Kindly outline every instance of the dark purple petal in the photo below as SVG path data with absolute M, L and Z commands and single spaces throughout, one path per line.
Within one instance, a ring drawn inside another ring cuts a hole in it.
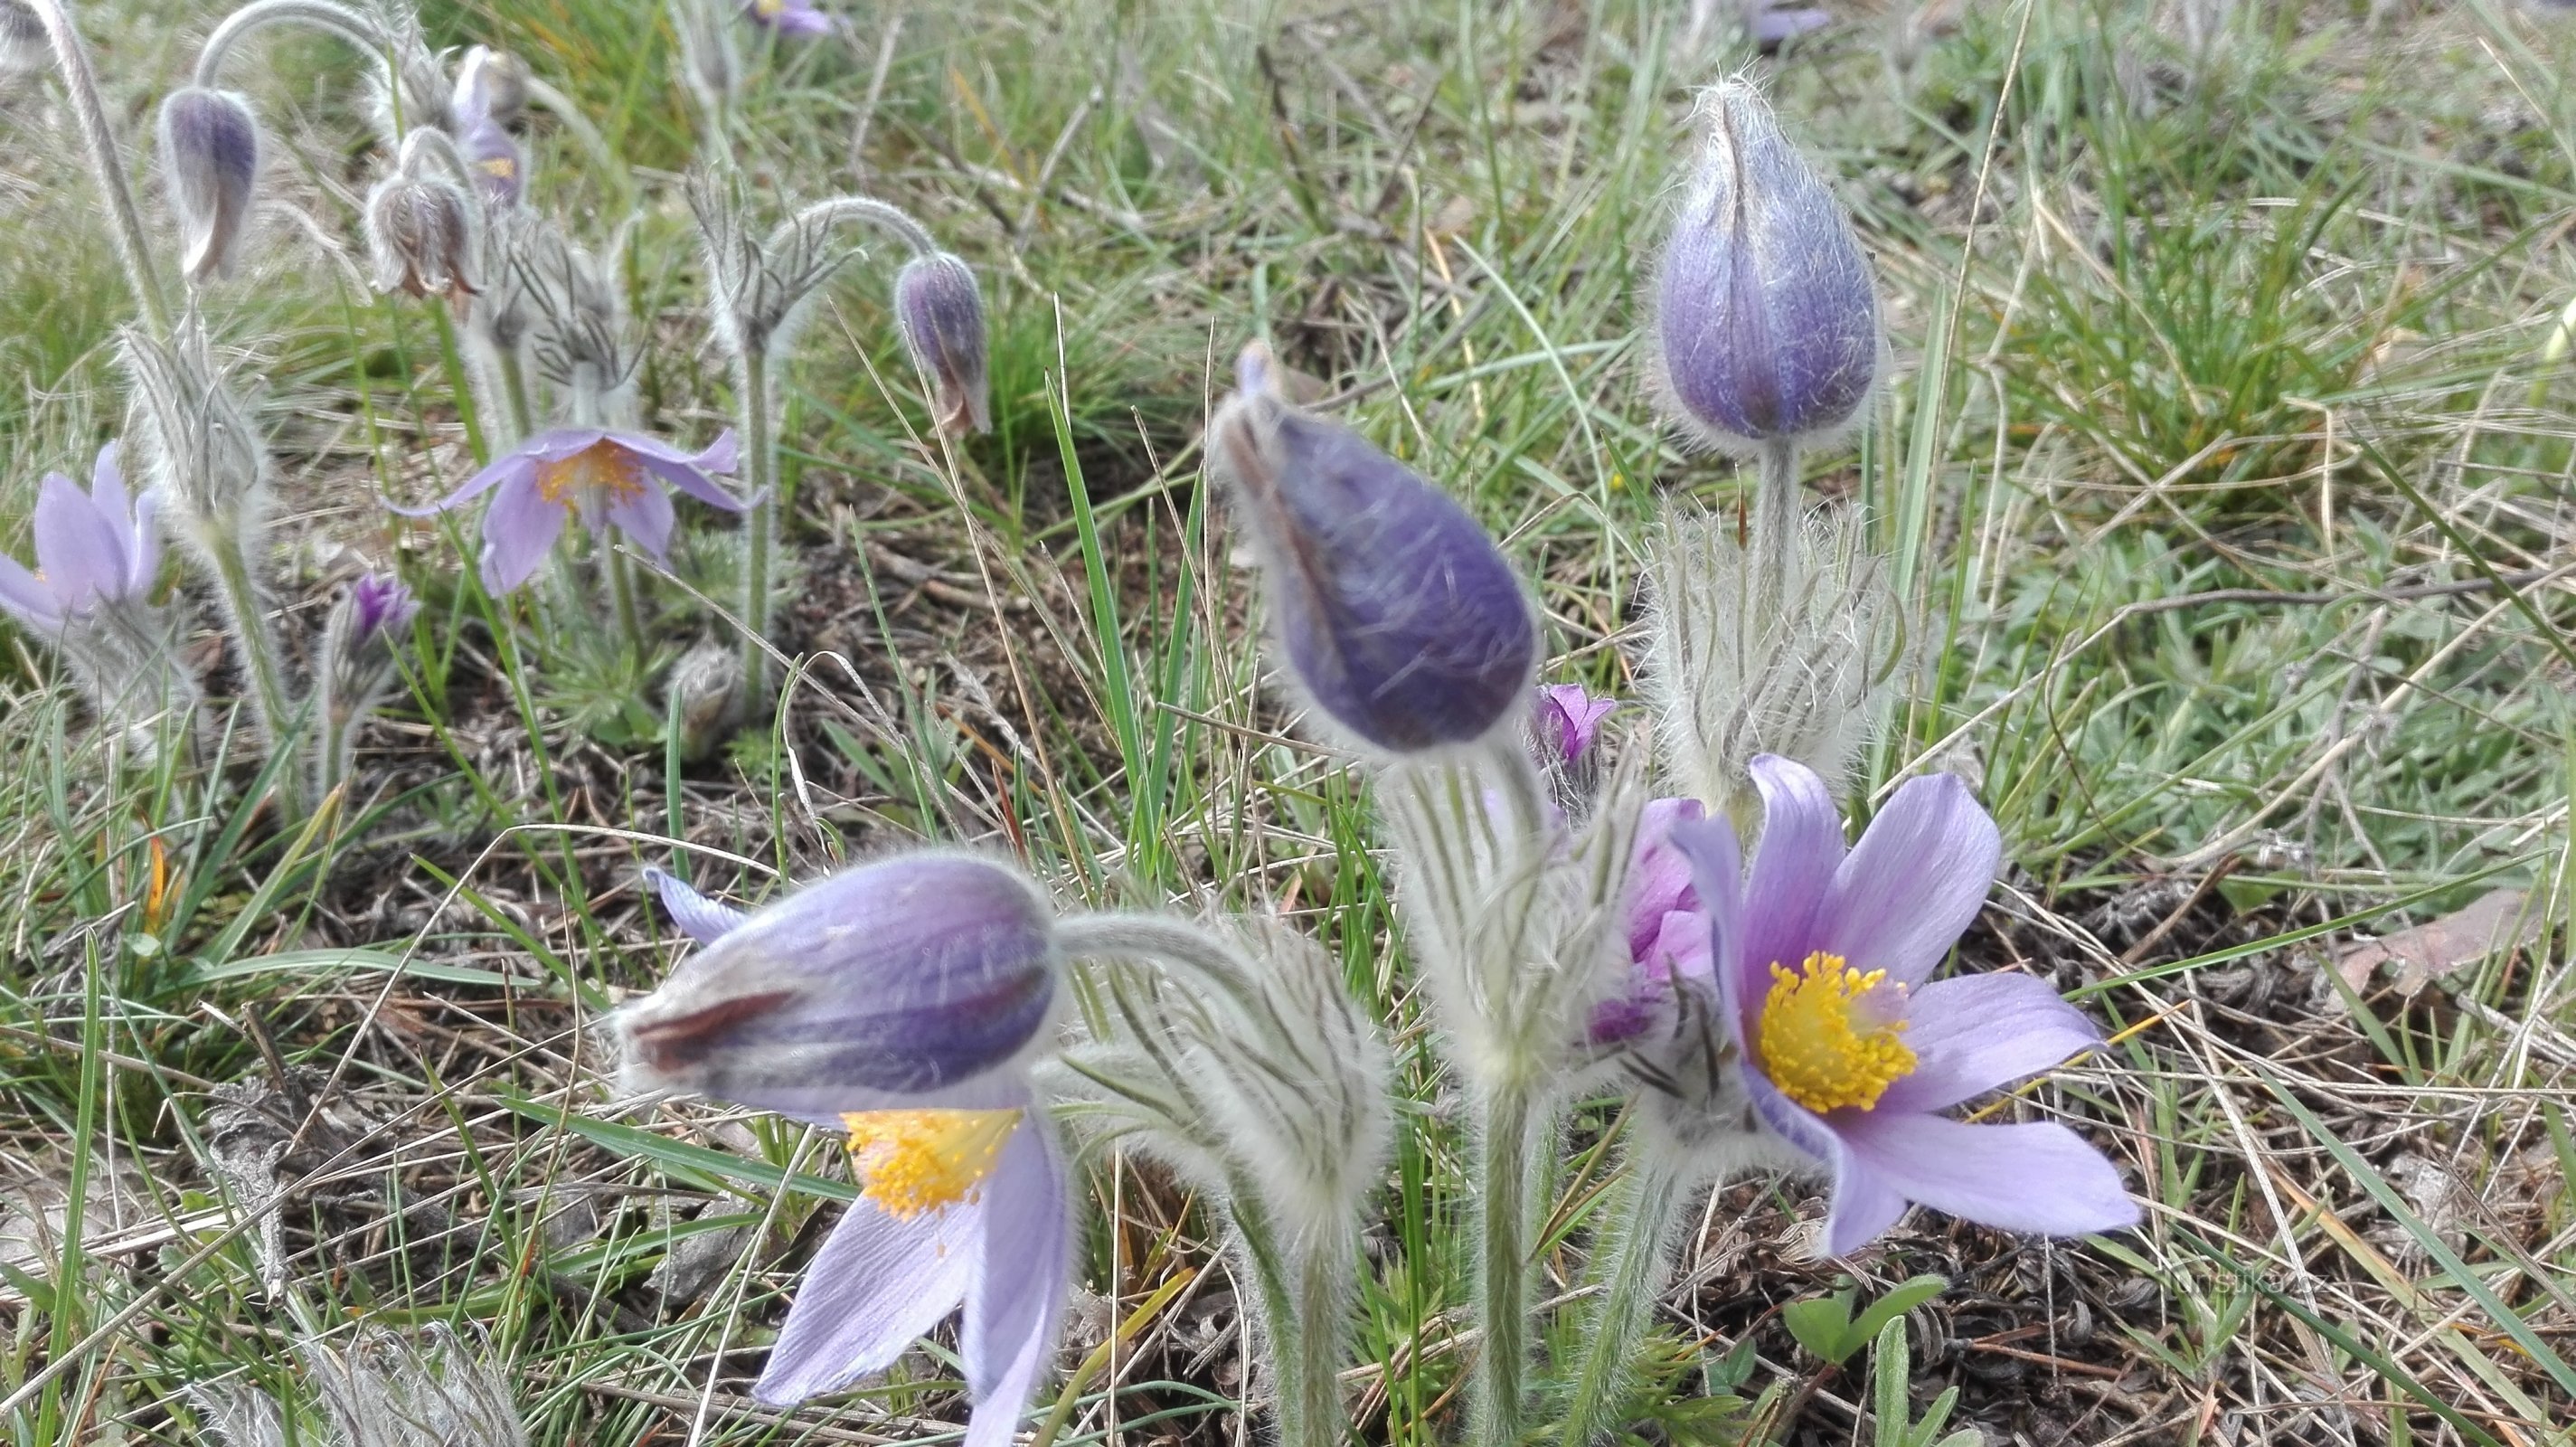
M 1010 1447 L 1037 1383 L 1052 1354 L 1069 1278 L 1070 1218 L 1062 1162 L 1039 1114 L 1032 1111 L 1014 1132 L 986 1186 L 985 1237 L 979 1269 L 969 1287 L 960 1343 L 973 1409 L 963 1447 Z
M 852 1203 L 812 1262 L 753 1392 L 758 1401 L 782 1407 L 840 1388 L 888 1366 L 962 1301 L 984 1252 L 986 1203 L 980 1195 L 906 1219 L 889 1214 L 865 1197 Z
M 656 561 L 667 561 L 668 544 L 676 521 L 671 496 L 660 487 L 647 485 L 620 492 L 611 497 L 606 508 L 606 519 Z
M 1955 775 L 1937 774 L 1914 778 L 1899 788 L 1837 869 L 1823 911 L 1821 937 L 1815 946 L 1844 957 L 1855 969 L 1885 970 L 1891 983 L 1911 986 L 1925 981 L 1982 909 L 2001 862 L 2001 840 L 1995 824 Z
M 1832 1128 L 1859 1163 L 1909 1200 L 1994 1228 L 2062 1236 L 2111 1231 L 2135 1225 L 2140 1216 L 2111 1163 L 2072 1130 L 2051 1122 L 1973 1126 L 1932 1115 L 1873 1111 L 1836 1111 Z
M 30 629 L 49 636 L 60 632 L 66 620 L 61 602 L 47 584 L 14 559 L 0 556 L 0 607 L 4 607 Z
M 867 1110 L 938 1096 L 938 1103 L 963 1109 L 960 1087 L 1008 1071 L 1052 1017 L 1059 965 L 1049 907 L 1031 884 L 1011 869 L 967 855 L 920 852 L 860 866 L 802 888 L 757 913 L 685 962 L 655 995 L 627 1007 L 618 1018 L 633 1073 L 654 1084 L 802 1116 L 825 1110 Z
M 409 588 L 399 578 L 390 575 L 366 574 L 353 581 L 349 589 L 353 641 L 361 642 L 379 635 L 389 635 L 408 628 L 419 607 Z
M 2055 1066 L 2102 1041 L 2092 1021 L 2066 1002 L 2045 982 L 2028 975 L 1997 972 L 1932 981 L 1912 990 L 1903 1040 L 1918 1058 L 1914 1072 L 1894 1082 L 1875 1104 L 1876 1111 L 1927 1112 L 1942 1110 Z
M 1843 821 L 1823 780 L 1806 766 L 1773 754 L 1754 758 L 1749 772 L 1764 805 L 1764 821 L 1745 888 L 1743 968 L 1747 1000 L 1760 1001 L 1767 993 L 1774 963 L 1795 971 L 1825 933 L 1828 916 L 1820 917 L 1837 867 L 1844 860 Z
M 43 478 L 33 520 L 34 549 L 46 583 L 68 611 L 78 611 L 100 596 L 121 597 L 126 592 L 127 562 L 118 527 L 99 514 L 90 497 L 62 473 L 49 473 Z
M 483 522 L 480 573 L 485 588 L 496 597 L 524 585 L 546 561 L 571 512 L 565 504 L 548 499 L 536 481 L 537 464 L 529 463 L 504 479 L 487 510 Z
M 1710 137 L 1687 185 L 1655 287 L 1657 334 L 1666 384 L 1688 419 L 1709 432 L 1740 440 L 1802 435 L 1837 428 L 1854 414 L 1874 383 L 1882 344 L 1871 269 L 1839 204 L 1821 178 L 1782 133 L 1767 104 L 1748 85 L 1727 81 L 1711 91 L 1704 105 Z
M 1617 699 L 1592 697 L 1581 685 L 1544 685 L 1539 691 L 1537 730 L 1541 746 L 1559 762 L 1574 764 L 1593 747 L 1601 721 L 1619 706 Z
M 711 944 L 740 925 L 747 917 L 744 911 L 712 900 L 672 874 L 649 866 L 643 871 L 644 879 L 655 891 L 665 909 L 679 928 L 700 944 Z

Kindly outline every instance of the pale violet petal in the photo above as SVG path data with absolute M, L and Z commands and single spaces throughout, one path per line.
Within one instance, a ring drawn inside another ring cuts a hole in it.
M 1902 1041 L 1916 1055 L 1915 1071 L 1893 1083 L 1875 1105 L 1875 1110 L 1918 1113 L 1941 1110 L 2055 1066 L 2071 1056 L 2100 1044 L 2100 1032 L 2086 1016 L 2061 999 L 2047 983 L 2029 975 L 1995 972 L 1932 981 L 1912 991 Z
M 1842 1143 L 1862 1165 L 1908 1199 L 1961 1218 L 2002 1229 L 2060 1236 L 2112 1231 L 2135 1225 L 2140 1216 L 2110 1161 L 2075 1132 L 2054 1122 L 1972 1125 L 1936 1116 L 1879 1111 L 1837 1111 L 1830 1124 Z
M 656 892 L 664 908 L 681 930 L 700 943 L 712 943 L 742 923 L 746 916 L 744 911 L 715 901 L 700 893 L 676 876 L 657 868 L 648 867 L 643 872 L 644 879 Z
M 970 1288 L 960 1345 L 974 1407 L 963 1447 L 1008 1447 L 1053 1352 L 1069 1279 L 1070 1222 L 1064 1164 L 1041 1119 L 1033 1112 L 1014 1133 L 986 1187 L 986 1243 Z
M 1926 980 L 1982 909 L 2001 862 L 2001 839 L 1995 824 L 1957 776 L 1936 774 L 1912 779 L 1898 789 L 1836 871 L 1822 914 L 1819 946 L 1846 959 L 1855 969 L 1884 970 L 1892 983 L 1912 986 Z
M 851 1204 L 807 1272 L 753 1394 L 765 1404 L 786 1405 L 845 1386 L 889 1365 L 961 1301 L 983 1248 L 985 1203 L 973 1199 L 904 1220 L 863 1198 Z

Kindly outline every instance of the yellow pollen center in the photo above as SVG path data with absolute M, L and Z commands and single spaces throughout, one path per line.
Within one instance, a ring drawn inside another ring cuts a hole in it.
M 1861 972 L 1836 955 L 1811 953 L 1796 973 L 1776 962 L 1770 966 L 1773 983 L 1765 999 L 1758 1024 L 1756 1043 L 1765 1075 L 1782 1094 L 1803 1107 L 1821 1113 L 1844 1107 L 1872 1109 L 1889 1085 L 1915 1071 L 1917 1056 L 1898 1038 L 1906 1022 L 1879 1022 L 1862 1000 L 1885 982 L 1885 970 Z
M 640 496 L 645 488 L 640 464 L 625 451 L 603 440 L 565 458 L 540 464 L 536 478 L 539 495 L 552 504 L 567 505 L 580 501 L 585 495 L 595 495 L 603 505 Z
M 476 167 L 487 174 L 506 180 L 514 176 L 517 169 L 515 161 L 508 156 L 497 156 L 484 159 L 475 163 Z
M 785 8 L 785 0 L 754 0 L 753 9 L 754 13 L 761 18 L 768 19 L 776 18 Z
M 850 1152 L 865 1183 L 860 1194 L 890 1215 L 906 1221 L 976 1197 L 1021 1117 L 1020 1110 L 901 1109 L 843 1114 Z

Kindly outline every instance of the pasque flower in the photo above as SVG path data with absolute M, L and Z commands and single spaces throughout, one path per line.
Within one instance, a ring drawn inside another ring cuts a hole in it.
M 451 495 L 424 508 L 392 507 L 403 516 L 426 516 L 460 505 L 487 491 L 497 491 L 484 517 L 481 574 L 485 587 L 496 595 L 522 586 L 542 565 L 569 518 L 577 511 L 585 525 L 604 540 L 611 525 L 657 559 L 664 557 L 676 518 L 669 491 L 675 488 L 727 512 L 741 512 L 746 505 L 713 482 L 710 473 L 732 473 L 739 457 L 734 433 L 728 430 L 703 452 L 691 454 L 644 436 L 598 428 L 570 427 L 539 433 L 487 466 Z
M 1592 1044 L 1613 1045 L 1638 1040 L 1671 1021 L 1681 988 L 1713 989 L 1709 916 L 1701 904 L 1690 861 L 1674 843 L 1675 830 L 1705 819 L 1705 806 L 1693 799 L 1663 798 L 1650 801 L 1641 809 L 1622 906 L 1631 965 L 1626 990 L 1595 1006 L 1588 1031 Z
M 1048 904 L 1027 880 L 1001 865 L 963 854 L 917 853 L 861 866 L 815 883 L 750 916 L 726 910 L 665 874 L 652 879 L 678 923 L 706 944 L 657 991 L 616 1016 L 630 1087 L 689 1091 L 844 1128 L 862 1190 L 813 1262 L 755 1392 L 778 1405 L 837 1389 L 888 1364 L 963 1301 L 962 1353 L 973 1407 L 967 1447 L 1006 1447 L 1051 1351 L 1069 1276 L 1067 1169 L 1035 1100 L 1027 1072 L 1051 1036 L 1063 964 Z
M 1702 103 L 1709 139 L 1687 182 L 1655 286 L 1655 330 L 1665 388 L 1682 421 L 1713 442 L 1734 446 L 1832 432 L 1852 418 L 1874 383 L 1883 346 L 1870 267 L 1836 198 L 1784 134 L 1760 94 L 1738 80 L 1713 87 Z
M 1834 1174 L 1827 1252 L 1845 1255 L 1887 1229 L 1911 1201 L 2001 1228 L 2064 1235 L 2121 1229 L 2139 1218 L 2112 1165 L 2073 1131 L 2055 1122 L 1967 1125 L 1938 1113 L 2099 1044 L 2096 1028 L 2041 980 L 2012 972 L 1929 978 L 1982 907 L 2001 857 L 1999 831 L 1954 775 L 1929 775 L 1905 783 L 1850 849 L 1826 783 L 1802 764 L 1764 754 L 1750 768 L 1764 807 L 1764 827 L 1748 873 L 1739 873 L 1736 840 L 1722 819 L 1679 826 L 1673 836 L 1694 867 L 1698 897 L 1710 918 L 1719 1005 L 1747 1067 L 1744 1084 L 1763 1125 Z
M 899 271 L 893 291 L 898 330 L 909 356 L 932 384 L 936 426 L 946 435 L 957 436 L 990 430 L 988 354 L 984 308 L 974 272 L 962 259 L 948 252 L 933 252 L 914 257 Z
M 29 628 L 48 637 L 59 636 L 70 622 L 105 604 L 142 599 L 156 579 L 161 554 L 155 489 L 131 498 L 117 459 L 118 446 L 111 441 L 95 457 L 92 486 L 86 493 L 61 472 L 44 476 L 33 518 L 35 571 L 8 557 L 0 557 L 0 605 Z
M 180 223 L 183 271 L 192 282 L 230 273 L 253 208 L 261 148 L 259 127 L 246 102 L 235 93 L 194 86 L 175 91 L 163 103 L 160 116 L 160 150 L 170 201 Z
M 1321 710 L 1359 739 L 1393 753 L 1410 753 L 1481 740 L 1524 707 L 1536 661 L 1536 631 L 1516 574 L 1484 529 L 1444 492 L 1344 427 L 1290 408 L 1276 395 L 1269 352 L 1255 344 L 1238 361 L 1239 389 L 1207 431 L 1210 461 L 1231 484 L 1236 507 L 1262 558 L 1272 619 L 1292 673 Z
M 743 0 L 744 15 L 756 24 L 780 34 L 806 36 L 826 34 L 833 29 L 835 22 L 831 16 L 817 8 L 810 0 Z
M 1578 763 L 1591 749 L 1603 720 L 1620 705 L 1616 699 L 1592 696 L 1579 684 L 1547 685 L 1539 688 L 1534 728 L 1547 762 Z

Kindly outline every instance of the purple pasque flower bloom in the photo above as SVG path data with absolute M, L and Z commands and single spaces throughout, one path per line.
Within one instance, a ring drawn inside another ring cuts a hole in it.
M 1883 346 L 1872 272 L 1842 207 L 1821 177 L 1783 133 L 1771 109 L 1750 85 L 1730 79 L 1703 98 L 1708 140 L 1686 183 L 1655 285 L 1655 329 L 1663 385 L 1681 421 L 1715 443 L 1732 446 L 1832 432 L 1852 419 L 1876 382 Z
M 32 521 L 36 568 L 32 571 L 12 558 L 0 557 L 0 605 L 36 633 L 58 637 L 70 622 L 100 605 L 144 597 L 157 577 L 160 559 L 157 488 L 130 497 L 118 459 L 119 445 L 110 441 L 95 456 L 92 486 L 86 493 L 61 472 L 44 476 Z
M 721 510 L 739 514 L 747 505 L 712 482 L 710 473 L 732 474 L 740 459 L 736 435 L 729 428 L 701 453 L 691 454 L 648 437 L 598 428 L 566 427 L 538 433 L 484 468 L 454 493 L 424 508 L 388 505 L 401 516 L 424 517 L 458 506 L 487 491 L 498 490 L 485 514 L 480 569 L 485 589 L 499 595 L 523 585 L 545 561 L 568 519 L 578 511 L 584 524 L 601 539 L 611 524 L 655 558 L 664 559 L 676 517 L 668 490 L 675 487 Z
M 958 256 L 943 252 L 914 257 L 899 271 L 893 291 L 898 332 L 910 357 L 932 384 L 935 422 L 941 433 L 954 437 L 991 430 L 988 346 L 984 309 L 974 271 Z
M 1396 754 L 1474 743 L 1522 716 L 1537 658 L 1535 625 L 1519 579 L 1491 536 L 1449 495 L 1348 429 L 1290 406 L 1280 397 L 1269 352 L 1255 343 L 1237 359 L 1238 389 L 1206 431 L 1210 464 L 1230 483 L 1234 505 L 1263 562 L 1268 607 L 1290 670 L 1321 711 L 1365 743 Z
M 390 636 L 408 628 L 419 609 L 419 603 L 409 588 L 397 575 L 371 573 L 362 575 L 350 585 L 348 596 L 351 604 L 351 629 L 353 641 L 362 643 L 380 637 Z
M 1591 749 L 1602 721 L 1620 705 L 1616 699 L 1592 696 L 1579 684 L 1559 684 L 1540 687 L 1534 726 L 1542 750 L 1543 762 L 1575 764 Z
M 1709 916 L 1719 1004 L 1746 1067 L 1744 1084 L 1763 1125 L 1834 1174 L 1827 1253 L 1846 1255 L 1887 1229 L 1911 1201 L 2000 1228 L 2063 1236 L 2120 1229 L 2139 1219 L 2114 1167 L 2070 1128 L 2051 1122 L 1969 1125 L 1938 1113 L 2100 1044 L 2097 1028 L 2036 977 L 1998 972 L 1933 980 L 1929 977 L 1982 908 L 2002 856 L 1998 829 L 1957 777 L 1941 773 L 1907 781 L 1849 850 L 1828 786 L 1812 769 L 1773 754 L 1750 765 L 1766 818 L 1749 873 L 1739 874 L 1736 838 L 1722 818 L 1678 827 L 1673 838 L 1692 863 L 1699 897 Z
M 755 23 L 782 35 L 811 36 L 829 33 L 836 24 L 834 18 L 819 9 L 809 0 L 743 0 L 743 13 Z
M 1625 991 L 1595 1006 L 1587 1035 L 1594 1045 L 1617 1045 L 1637 1040 L 1673 1019 L 1679 989 L 1689 985 L 1704 991 L 1714 989 L 1709 916 L 1701 905 L 1690 861 L 1674 843 L 1674 830 L 1703 820 L 1706 808 L 1697 800 L 1664 797 L 1648 802 L 1641 812 L 1622 904 L 1631 968 Z
M 679 925 L 706 944 L 656 992 L 617 1016 L 630 1085 L 689 1090 L 846 1129 L 861 1191 L 814 1260 L 754 1393 L 777 1405 L 836 1390 L 887 1365 L 962 1302 L 961 1352 L 972 1402 L 967 1447 L 1006 1447 L 1051 1354 L 1070 1274 L 1067 1168 L 1029 1084 L 1029 1065 L 1051 1033 L 1062 962 L 1046 900 L 1017 872 L 973 856 L 932 852 L 898 856 L 833 875 L 749 916 L 708 900 L 668 874 L 648 876 Z

